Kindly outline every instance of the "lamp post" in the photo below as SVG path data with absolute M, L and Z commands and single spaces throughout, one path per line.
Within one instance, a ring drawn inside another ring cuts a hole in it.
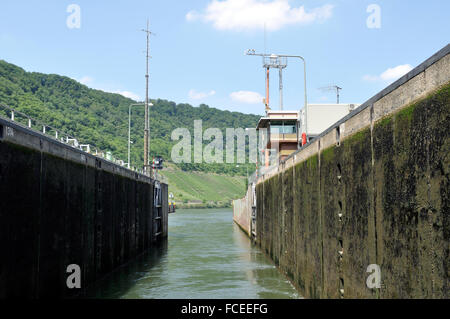
M 302 60 L 304 64 L 304 98 L 305 118 L 305 125 L 304 132 L 308 137 L 308 120 L 307 115 L 308 111 L 307 96 L 307 86 L 306 67 L 306 63 L 305 59 L 301 56 L 291 55 L 286 55 L 283 57 L 290 58 L 298 58 Z
M 284 55 L 284 57 L 289 58 L 297 58 L 302 60 L 303 62 L 303 67 L 304 65 L 303 72 L 304 83 L 305 97 L 305 128 L 303 133 L 305 133 L 306 137 L 306 142 L 308 142 L 308 96 L 306 89 L 306 62 L 305 58 L 299 55 Z

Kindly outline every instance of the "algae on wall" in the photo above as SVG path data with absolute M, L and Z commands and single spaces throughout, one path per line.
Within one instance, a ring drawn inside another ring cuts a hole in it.
M 156 239 L 152 223 L 155 216 L 152 215 L 154 184 L 145 181 L 122 176 L 97 167 L 78 163 L 43 152 L 1 140 L 0 149 L 0 261 L 0 298 L 45 298 L 49 297 L 66 298 L 75 297 L 83 291 L 68 289 L 66 282 L 68 265 L 75 264 L 80 265 L 82 290 L 96 281 L 149 248 Z M 164 240 L 167 235 L 167 186 L 163 184 L 163 234 L 158 237 Z
M 450 108 L 450 84 L 446 86 L 428 97 L 389 116 L 345 139 L 338 145 L 331 147 L 283 172 L 257 185 L 257 214 L 258 228 L 257 241 L 306 298 L 449 298 L 449 242 Z M 382 286 L 378 291 L 366 287 L 367 267 L 371 264 L 377 264 L 381 266 Z

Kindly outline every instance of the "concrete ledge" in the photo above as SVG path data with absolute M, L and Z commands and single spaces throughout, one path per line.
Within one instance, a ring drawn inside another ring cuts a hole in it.
M 138 180 L 148 183 L 152 183 L 153 181 L 150 177 L 128 169 L 106 160 L 70 146 L 48 136 L 25 127 L 16 122 L 14 122 L 4 118 L 0 118 L 0 124 L 3 128 L 2 135 L 2 140 L 8 142 L 23 146 L 77 163 L 95 168 L 100 168 L 111 173 Z
M 154 197 L 158 182 L 147 177 L 81 151 L 8 121 L 0 118 L 0 298 L 72 298 L 84 293 L 92 284 L 145 251 L 153 249 L 156 242 L 165 242 L 168 232 L 168 189 L 166 184 L 161 184 L 161 205 L 154 205 Z M 66 287 L 67 266 L 73 264 L 80 266 L 81 290 Z

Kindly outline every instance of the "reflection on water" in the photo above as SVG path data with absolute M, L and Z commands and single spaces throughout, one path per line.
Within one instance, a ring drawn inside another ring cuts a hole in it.
M 107 277 L 88 293 L 88 297 L 99 298 L 118 298 L 195 299 L 202 298 L 206 299 L 217 298 L 229 299 L 286 298 L 299 298 L 298 294 L 291 284 L 279 272 L 271 261 L 258 249 L 251 245 L 250 241 L 240 229 L 233 223 L 231 209 L 209 209 L 207 210 L 180 210 L 169 216 L 169 239 L 167 243 L 158 247 Z

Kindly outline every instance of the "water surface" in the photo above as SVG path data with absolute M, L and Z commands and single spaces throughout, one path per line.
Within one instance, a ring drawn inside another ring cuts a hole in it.
M 196 209 L 191 210 L 180 210 L 169 216 L 169 242 L 157 248 L 153 248 L 151 252 L 122 268 L 106 278 L 89 292 L 89 297 L 106 298 L 203 299 L 218 299 L 299 298 L 298 293 L 285 277 L 279 272 L 271 261 L 256 247 L 252 245 L 249 239 L 232 221 L 232 211 L 228 209 Z

